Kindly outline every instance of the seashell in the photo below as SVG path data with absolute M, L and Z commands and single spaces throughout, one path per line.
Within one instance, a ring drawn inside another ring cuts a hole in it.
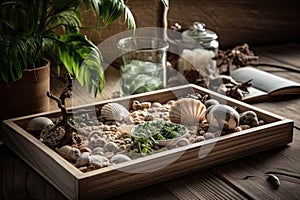
M 109 159 L 106 158 L 106 157 L 98 155 L 93 155 L 89 156 L 89 164 L 100 168 L 105 167 L 109 165 Z
M 259 126 L 259 122 L 256 114 L 254 111 L 246 111 L 240 114 L 240 124 L 243 125 L 249 125 L 250 127 L 254 127 Z
M 109 120 L 117 121 L 121 121 L 126 118 L 130 115 L 129 111 L 123 106 L 121 104 L 115 103 L 109 103 L 105 105 L 104 105 L 101 110 L 101 114 L 104 119 Z
M 176 143 L 175 145 L 179 147 L 186 146 L 190 144 L 189 140 L 186 138 L 180 138 Z
M 219 101 L 218 101 L 215 99 L 210 99 L 206 101 L 205 101 L 204 105 L 205 105 L 207 109 L 211 106 L 215 105 L 219 105 Z
M 227 105 L 218 104 L 220 105 L 216 105 L 209 108 L 206 113 L 206 118 L 210 126 L 211 126 L 215 127 L 219 129 L 230 130 L 234 130 L 239 124 L 239 114 L 236 110 L 231 107 Z
M 143 108 L 142 104 L 138 101 L 136 100 L 134 100 L 132 106 L 133 110 L 142 110 Z
M 53 124 L 45 127 L 44 128 L 41 132 L 40 137 L 40 141 L 44 143 L 45 144 L 50 147 L 54 147 L 58 145 L 61 141 L 61 140 L 65 135 L 65 131 L 64 127 L 60 126 L 56 126 Z
M 81 167 L 88 164 L 89 163 L 89 159 L 90 153 L 88 152 L 84 152 L 82 153 L 77 157 L 76 164 L 77 167 Z
M 122 126 L 118 127 L 118 130 L 123 134 L 131 134 L 131 131 L 134 126 L 135 125 L 120 125 Z
M 76 148 L 68 145 L 65 145 L 60 148 L 56 148 L 56 150 L 61 156 L 69 161 L 76 161 L 77 159 L 80 155 L 81 154 L 79 149 Z
M 110 159 L 112 164 L 116 164 L 126 162 L 131 160 L 131 158 L 126 155 L 122 154 L 117 154 L 115 155 Z
M 29 131 L 42 131 L 44 127 L 51 125 L 53 125 L 53 124 L 52 120 L 46 117 L 38 117 L 31 119 L 28 124 L 26 129 Z
M 267 174 L 267 180 L 271 185 L 272 183 L 273 188 L 276 189 L 280 186 L 280 181 L 278 177 L 276 175 L 272 174 Z
M 111 152 L 116 153 L 119 149 L 118 145 L 116 143 L 112 142 L 108 142 L 103 148 L 105 152 Z
M 169 115 L 170 121 L 171 121 L 175 123 L 189 125 L 193 125 L 204 122 L 205 120 L 205 116 L 206 108 L 204 104 L 201 101 L 190 98 L 184 98 L 177 101 L 176 102 L 170 109 Z

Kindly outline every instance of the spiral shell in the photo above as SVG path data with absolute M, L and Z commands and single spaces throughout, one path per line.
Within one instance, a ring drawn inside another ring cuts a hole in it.
M 220 129 L 228 130 L 232 130 L 236 128 L 239 124 L 239 113 L 233 108 L 227 105 L 218 104 L 220 105 L 215 105 L 211 107 L 207 110 L 206 116 L 207 122 L 208 120 L 209 125 Z
M 201 101 L 190 98 L 184 98 L 177 101 L 176 102 L 170 109 L 169 116 L 170 120 L 175 123 L 189 125 L 193 125 L 204 122 L 205 120 L 205 116 L 206 108 L 204 104 Z
M 53 123 L 52 125 L 46 126 L 41 132 L 40 137 L 40 141 L 44 143 L 48 146 L 50 147 L 54 147 L 58 145 L 61 141 L 61 140 L 65 135 L 65 131 L 64 127 L 60 126 L 55 126 Z
M 56 148 L 56 150 L 61 156 L 69 161 L 76 161 L 78 157 L 79 157 L 81 153 L 79 149 L 76 148 L 68 145 L 65 145 L 60 148 Z
M 44 127 L 51 125 L 53 125 L 53 124 L 52 120 L 46 117 L 36 117 L 32 119 L 31 119 L 28 124 L 26 129 L 29 131 L 42 131 Z
M 127 117 L 128 117 L 130 113 L 129 112 L 125 107 L 120 104 L 116 103 L 109 103 L 105 105 L 104 105 L 101 110 L 101 114 L 104 119 L 108 120 L 121 121 Z

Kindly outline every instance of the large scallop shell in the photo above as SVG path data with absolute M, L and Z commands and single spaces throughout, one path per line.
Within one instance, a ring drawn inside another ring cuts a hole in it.
M 121 121 L 127 117 L 128 117 L 130 113 L 129 112 L 125 107 L 120 104 L 116 103 L 109 103 L 105 105 L 104 105 L 101 110 L 101 114 L 104 119 L 108 120 Z
M 204 122 L 205 120 L 205 116 L 206 108 L 204 104 L 201 101 L 190 98 L 184 98 L 175 102 L 175 104 L 170 108 L 169 117 L 171 121 L 175 123 L 189 125 L 193 125 Z

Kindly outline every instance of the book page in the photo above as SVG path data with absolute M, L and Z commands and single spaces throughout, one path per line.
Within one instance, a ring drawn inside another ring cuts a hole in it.
M 258 89 L 266 92 L 270 94 L 275 91 L 279 94 L 283 94 L 284 92 L 285 91 L 279 92 L 277 91 L 279 90 L 287 89 L 288 94 L 289 93 L 295 93 L 300 92 L 300 84 L 278 76 L 263 71 L 252 67 L 243 67 L 235 70 L 231 73 L 232 78 L 236 80 L 236 81 L 243 82 L 247 81 L 251 79 L 252 86 Z M 294 89 L 294 91 L 291 90 Z

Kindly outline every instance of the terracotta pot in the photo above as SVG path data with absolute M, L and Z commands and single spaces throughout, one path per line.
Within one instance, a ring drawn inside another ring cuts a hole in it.
M 23 70 L 23 74 L 21 79 L 9 84 L 0 83 L 0 118 L 1 120 L 30 114 L 42 112 L 50 110 L 50 101 L 46 94 L 47 91 L 50 91 L 50 63 L 51 62 L 47 61 L 46 65 L 42 67 L 38 67 L 34 69 Z

